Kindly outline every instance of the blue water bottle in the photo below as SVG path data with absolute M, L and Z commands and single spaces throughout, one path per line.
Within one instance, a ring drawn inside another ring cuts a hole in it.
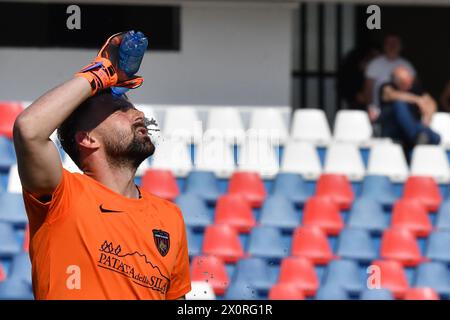
M 119 50 L 119 60 L 118 64 L 119 68 L 125 72 L 127 76 L 131 77 L 136 74 L 139 68 L 148 45 L 148 40 L 142 32 L 136 32 L 132 30 L 126 33 L 122 40 Z M 128 88 L 118 87 L 112 87 L 112 91 L 115 96 L 120 96 L 129 90 Z

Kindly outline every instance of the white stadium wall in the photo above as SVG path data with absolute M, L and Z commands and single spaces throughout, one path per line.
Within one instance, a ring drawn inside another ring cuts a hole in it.
M 239 5 L 193 4 L 181 6 L 181 52 L 150 52 L 146 54 L 140 74 L 145 77 L 145 84 L 130 96 L 132 100 L 138 103 L 166 104 L 225 105 L 290 105 L 291 71 L 291 31 L 294 6 L 284 6 L 249 4 Z M 67 79 L 94 57 L 97 51 L 81 49 L 45 49 L 1 48 L 0 53 L 0 100 L 33 100 L 50 88 Z

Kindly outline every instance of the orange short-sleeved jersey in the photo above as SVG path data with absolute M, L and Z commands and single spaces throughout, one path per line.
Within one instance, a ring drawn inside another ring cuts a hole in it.
M 30 225 L 30 256 L 32 263 L 33 290 L 36 299 L 176 299 L 190 291 L 189 263 L 185 225 L 180 211 L 176 205 L 142 191 L 140 199 L 130 199 L 118 194 L 86 175 L 71 173 L 63 169 L 62 179 L 49 202 L 43 203 L 24 190 L 23 196 Z

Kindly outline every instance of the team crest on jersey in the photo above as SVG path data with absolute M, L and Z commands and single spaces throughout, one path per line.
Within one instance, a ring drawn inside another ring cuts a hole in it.
M 166 256 L 169 251 L 170 247 L 170 237 L 168 232 L 161 230 L 153 229 L 153 236 L 155 243 L 156 246 L 159 252 L 163 257 Z

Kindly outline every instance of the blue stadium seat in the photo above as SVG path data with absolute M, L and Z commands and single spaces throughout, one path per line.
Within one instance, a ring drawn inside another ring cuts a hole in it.
M 202 244 L 200 240 L 200 237 L 194 234 L 194 233 L 190 228 L 186 228 L 186 233 L 188 245 L 188 252 L 190 257 L 198 255 L 201 253 Z
M 388 176 L 374 175 L 367 175 L 364 179 L 362 190 L 362 196 L 367 197 L 373 198 L 379 202 L 384 206 L 392 206 L 396 199 L 397 198 L 395 194 L 393 186 Z
M 352 259 L 357 260 L 363 262 L 369 262 L 377 258 L 377 253 L 374 247 L 368 231 L 360 228 L 346 228 L 340 233 L 338 244 L 337 255 L 343 258 Z
M 342 287 L 334 285 L 322 285 L 317 292 L 315 299 L 318 300 L 347 300 L 350 298 L 349 297 L 347 293 Z
M 436 228 L 440 230 L 443 230 L 450 231 L 450 200 L 446 200 L 448 201 L 443 202 L 440 207 L 437 215 L 436 224 Z
M 0 222 L 9 223 L 19 227 L 24 227 L 28 221 L 23 201 L 22 195 L 15 193 L 2 193 L 0 196 L 0 202 L 1 206 L 0 211 Z
M 23 281 L 29 285 L 31 287 L 32 284 L 31 265 L 29 254 L 25 252 L 23 252 L 14 256 L 12 261 L 10 274 L 9 278 L 11 279 L 15 279 Z
M 343 288 L 349 294 L 359 294 L 362 289 L 363 291 L 363 284 L 360 278 L 359 266 L 357 262 L 349 260 L 333 260 L 328 266 L 324 282 L 326 286 L 337 286 Z
M 7 138 L 3 136 L 0 136 L 0 170 L 4 171 L 9 169 L 9 167 L 16 163 L 15 153 L 14 151 L 13 142 Z
M 0 283 L 0 300 L 33 300 L 33 295 L 30 286 L 24 282 L 19 280 L 13 279 L 8 279 Z
M 289 252 L 289 247 L 283 242 L 282 237 L 280 230 L 272 227 L 262 226 L 257 226 L 259 227 L 254 227 L 251 233 L 249 241 L 248 253 L 252 256 L 261 258 L 272 259 L 281 259 L 287 256 Z
M 192 171 L 189 175 L 186 182 L 186 193 L 191 193 L 195 194 L 199 196 L 203 199 L 208 202 L 215 202 L 221 194 L 216 178 L 213 172 L 205 171 Z
M 271 196 L 264 202 L 261 214 L 260 221 L 262 225 L 274 227 L 289 231 L 295 229 L 300 223 L 300 213 L 298 210 L 296 211 L 294 204 L 290 201 L 282 194 L 277 194 Z
M 235 281 L 240 282 L 247 282 L 253 287 L 258 290 L 267 291 L 274 285 L 276 279 L 272 279 L 271 272 L 267 263 L 265 260 L 258 258 L 246 258 L 240 260 L 237 265 Z
M 450 263 L 450 232 L 442 231 L 438 231 L 431 233 L 428 239 L 428 244 L 426 250 L 426 257 L 430 258 L 430 259 L 448 263 L 446 264 Z
M 254 300 L 258 299 L 258 295 L 256 289 L 252 287 L 250 283 L 242 281 L 234 281 L 228 288 L 225 293 L 224 299 L 229 300 Z
M 448 272 L 447 267 L 444 263 L 438 262 L 428 262 L 419 265 L 417 271 L 416 276 L 415 287 L 430 287 L 436 290 L 440 295 L 444 295 L 448 297 L 450 294 L 450 281 Z
M 21 251 L 21 248 L 18 242 L 15 234 L 12 225 L 4 223 L 0 223 L 0 258 L 4 257 L 8 258 Z
M 394 300 L 394 298 L 392 294 L 389 290 L 384 288 L 379 288 L 381 289 L 367 289 L 362 292 L 360 296 L 360 300 Z
M 356 200 L 353 205 L 349 217 L 348 226 L 352 227 L 361 228 L 365 229 L 373 233 L 380 233 L 384 231 L 388 226 L 388 222 L 384 214 L 383 210 L 382 205 L 375 200 L 368 197 L 361 197 Z
M 309 197 L 311 196 L 308 191 L 307 186 L 303 179 L 301 175 L 297 174 L 289 173 L 279 173 L 276 178 L 274 184 L 273 194 L 281 194 L 283 195 L 292 202 L 298 205 L 304 204 Z
M 211 224 L 212 224 L 212 219 L 209 213 L 205 202 L 198 196 L 194 194 L 183 194 L 176 198 L 176 203 L 180 208 L 183 215 L 186 226 L 203 228 Z

